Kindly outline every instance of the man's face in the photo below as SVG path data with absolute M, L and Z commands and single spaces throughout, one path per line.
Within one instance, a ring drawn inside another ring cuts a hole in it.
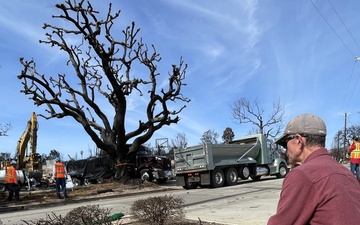
M 300 135 L 293 134 L 295 135 L 290 135 L 285 139 L 286 145 L 286 153 L 289 159 L 289 162 L 293 164 L 295 164 L 301 162 L 300 157 L 302 151 L 301 150 L 299 147 L 299 142 L 298 138 L 300 138 Z

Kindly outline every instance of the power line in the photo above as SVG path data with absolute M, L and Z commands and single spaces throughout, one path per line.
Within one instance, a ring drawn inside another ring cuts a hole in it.
M 337 11 L 334 7 L 330 0 L 328 0 L 329 3 L 335 12 L 339 19 L 342 23 L 351 37 L 352 39 L 360 50 L 360 46 L 359 45 L 353 36 L 348 28 L 345 24 L 341 17 L 340 16 Z
M 353 78 L 355 65 L 357 61 L 360 61 L 360 57 L 355 57 L 354 63 L 353 66 L 350 77 L 348 87 L 346 88 L 346 92 L 344 98 L 341 108 L 342 109 L 347 106 L 348 106 L 349 102 L 350 104 L 355 91 L 357 91 L 357 89 L 356 88 L 359 81 L 360 75 L 356 76 L 356 81 L 354 82 L 352 82 Z M 350 87 L 352 83 L 354 83 L 353 87 Z M 346 99 L 348 99 L 348 102 L 345 104 Z M 349 91 L 351 92 L 348 98 Z
M 346 107 L 345 102 L 347 98 L 348 92 L 350 89 L 351 82 L 354 71 L 355 66 L 356 62 L 356 57 L 355 59 L 351 73 L 350 78 L 348 85 L 347 89 L 346 87 L 346 92 L 344 98 L 341 108 L 341 109 L 345 107 L 345 105 Z
M 354 88 L 352 88 L 352 91 L 349 99 L 350 99 L 351 102 L 354 93 L 356 89 L 358 81 L 359 81 L 360 73 L 359 76 L 358 75 L 355 83 Z
M 333 5 L 330 0 L 328 0 L 329 3 L 333 9 L 339 19 L 342 23 L 346 29 L 348 33 L 358 48 L 360 49 L 360 47 L 359 45 L 350 31 L 342 19 Z M 351 101 L 357 86 L 357 84 L 359 80 L 359 75 L 356 80 L 354 87 L 353 86 L 349 99 L 350 103 Z M 348 90 L 350 90 L 350 86 L 352 79 L 354 68 L 353 66 L 353 68 L 349 82 L 349 86 Z M 354 63 L 354 67 L 357 61 L 360 61 L 360 57 L 355 57 Z M 346 99 L 346 94 L 345 97 Z
M 354 53 L 353 55 L 353 53 L 341 38 L 337 32 L 335 30 L 330 24 L 324 16 L 316 6 L 312 0 L 309 0 L 312 4 L 314 7 L 322 17 L 328 25 L 333 31 L 339 39 L 343 44 L 345 47 L 354 58 L 356 57 Z
M 359 80 L 359 75 L 356 80 L 355 85 L 352 89 L 352 91 L 350 88 L 351 83 L 352 85 L 352 79 L 354 72 L 355 65 L 357 61 L 360 61 L 360 57 L 355 56 L 355 55 L 345 43 L 340 36 L 331 25 L 325 17 L 317 7 L 312 0 L 309 0 L 314 7 L 318 12 L 324 20 L 333 31 L 339 39 L 343 44 L 350 54 L 355 58 L 353 67 L 351 73 L 350 79 L 348 82 L 348 88 L 346 89 L 346 93 L 344 97 L 343 103 L 341 108 L 347 106 L 346 101 L 348 98 L 350 102 L 357 86 L 357 84 Z M 339 19 L 358 48 L 360 49 L 360 47 L 359 45 L 342 19 L 332 3 L 330 2 L 332 1 L 328 0 L 329 3 Z M 349 91 L 351 91 L 350 96 L 349 98 L 348 97 Z

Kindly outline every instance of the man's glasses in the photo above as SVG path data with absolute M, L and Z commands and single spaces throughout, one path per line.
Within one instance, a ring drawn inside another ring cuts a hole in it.
M 296 138 L 296 135 L 290 135 L 286 137 L 284 141 L 285 145 L 286 146 L 288 142 Z

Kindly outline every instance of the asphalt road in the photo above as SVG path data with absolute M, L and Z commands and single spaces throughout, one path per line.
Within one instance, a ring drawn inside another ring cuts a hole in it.
M 169 191 L 158 191 L 154 193 L 144 193 L 141 195 L 136 195 L 117 197 L 99 199 L 89 202 L 70 203 L 65 201 L 55 206 L 48 206 L 44 208 L 21 210 L 10 212 L 1 213 L 0 218 L 3 224 L 26 224 L 21 220 L 31 221 L 35 221 L 41 218 L 45 218 L 47 214 L 56 213 L 56 215 L 65 215 L 74 208 L 90 204 L 98 205 L 102 208 L 110 208 L 112 213 L 121 212 L 129 216 L 131 206 L 134 201 L 152 196 L 171 195 L 182 198 L 184 202 L 183 206 L 186 213 L 185 217 L 194 220 L 199 220 L 224 224 L 249 224 L 254 225 L 266 224 L 269 217 L 275 213 L 283 179 L 274 179 L 274 177 L 268 177 L 256 182 L 252 181 L 241 181 L 238 185 L 214 189 L 210 188 L 201 188 L 190 190 L 185 190 L 181 187 L 175 187 L 175 181 L 168 181 L 165 187 Z

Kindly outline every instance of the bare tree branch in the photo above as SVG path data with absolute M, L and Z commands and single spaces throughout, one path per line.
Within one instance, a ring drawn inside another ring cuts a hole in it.
M 257 98 L 252 104 L 247 98 L 241 98 L 240 100 L 234 101 L 232 108 L 232 115 L 234 119 L 238 121 L 239 124 L 243 124 L 248 123 L 252 124 L 256 127 L 254 132 L 263 134 L 269 137 L 273 137 L 274 138 L 280 133 L 283 126 L 284 105 L 278 100 L 273 102 L 273 111 L 268 115 L 267 120 L 263 118 L 264 111 L 259 105 Z M 268 130 L 264 129 L 268 126 Z
M 8 136 L 7 132 L 12 129 L 12 127 L 11 123 L 8 123 L 3 126 L 4 125 L 0 124 L 0 136 Z
M 179 121 L 178 115 L 190 100 L 182 95 L 181 88 L 187 84 L 184 83 L 187 66 L 180 57 L 180 65 L 172 65 L 172 70 L 168 75 L 168 88 L 159 90 L 157 79 L 160 75 L 157 71 L 157 64 L 162 60 L 153 44 L 150 49 L 137 35 L 141 29 L 136 29 L 134 22 L 122 31 L 123 40 L 116 40 L 113 34 L 115 21 L 120 17 L 120 10 L 112 14 L 112 7 L 110 3 L 106 17 L 101 19 L 98 12 L 94 10 L 90 2 L 71 0 L 66 0 L 64 4 L 57 4 L 56 8 L 60 9 L 60 15 L 54 15 L 52 18 L 66 20 L 69 27 L 65 28 L 49 24 L 44 24 L 43 28 L 50 31 L 46 34 L 46 39 L 39 42 L 57 48 L 67 54 L 69 59 L 66 65 L 73 67 L 73 73 L 59 74 L 55 77 L 48 77 L 38 72 L 34 60 L 27 61 L 22 58 L 20 59 L 23 69 L 18 77 L 22 82 L 24 88 L 22 91 L 25 95 L 29 95 L 36 105 L 46 107 L 46 115 L 38 114 L 46 119 L 71 117 L 80 124 L 100 149 L 106 151 L 110 156 L 118 161 L 127 160 L 136 153 L 138 146 L 149 140 L 155 132 L 165 125 L 170 125 Z M 134 93 L 138 93 L 139 96 L 148 96 L 148 103 L 146 109 L 146 120 L 140 120 L 135 130 L 126 131 L 127 98 Z M 131 76 L 134 66 L 144 65 L 147 72 L 136 78 Z M 103 105 L 105 99 L 114 109 L 113 118 L 109 118 Z M 185 104 L 174 109 L 174 101 L 181 101 Z M 129 149 L 125 147 L 129 139 L 133 140 L 132 145 Z

